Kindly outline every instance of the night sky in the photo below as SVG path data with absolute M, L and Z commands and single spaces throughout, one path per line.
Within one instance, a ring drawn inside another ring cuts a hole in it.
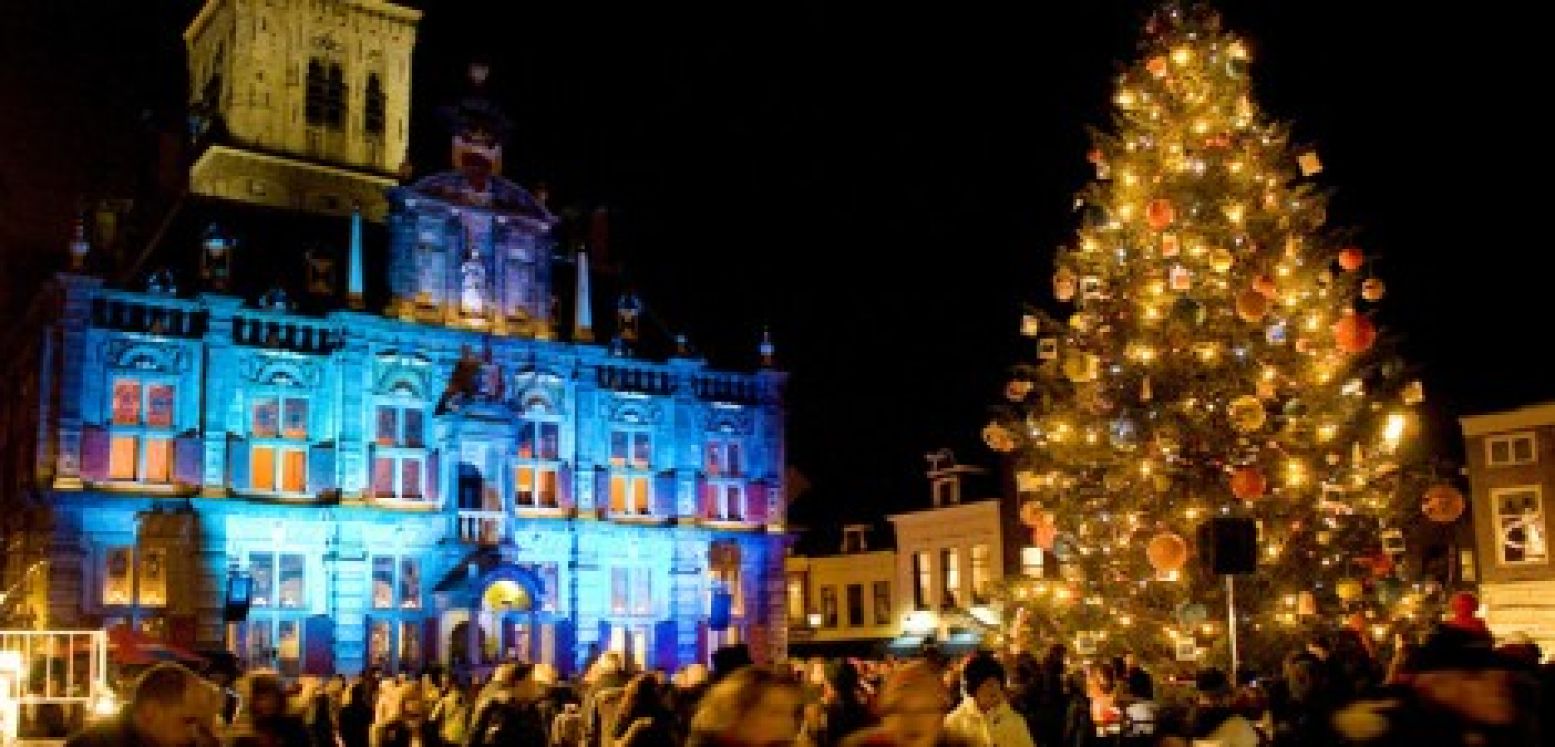
M 505 158 L 507 174 L 525 184 L 548 182 L 557 204 L 609 206 L 615 218 L 612 250 L 664 326 L 684 332 L 715 364 L 750 366 L 761 324 L 771 325 L 782 366 L 791 371 L 789 454 L 815 488 L 793 511 L 797 525 L 875 516 L 926 501 L 923 453 L 948 445 L 966 462 L 990 462 L 976 435 L 1008 369 L 1024 348 L 1015 330 L 1022 303 L 1047 299 L 1052 249 L 1075 231 L 1072 196 L 1089 175 L 1084 127 L 1105 124 L 1116 65 L 1131 58 L 1146 1 L 1085 0 L 1047 3 L 937 3 L 864 8 L 836 2 L 728 3 L 711 12 L 659 3 L 427 2 L 414 64 L 413 164 L 418 174 L 445 167 L 446 137 L 431 114 L 458 89 L 472 57 L 491 61 L 491 85 L 517 125 Z M 1436 426 L 1428 435 L 1449 454 L 1456 449 L 1458 415 L 1555 397 L 1555 385 L 1540 364 L 1551 314 L 1546 278 L 1549 127 L 1535 112 L 1549 91 L 1533 3 L 1479 2 L 1442 13 L 1414 4 L 1319 0 L 1223 2 L 1227 22 L 1252 44 L 1258 102 L 1322 155 L 1332 223 L 1354 227 L 1390 292 L 1382 322 L 1422 373 Z M 69 216 L 81 191 L 125 182 L 151 125 L 176 119 L 183 92 L 181 29 L 198 7 L 194 0 L 0 0 L 0 237 L 7 310 L 22 305 L 40 273 L 60 262 Z

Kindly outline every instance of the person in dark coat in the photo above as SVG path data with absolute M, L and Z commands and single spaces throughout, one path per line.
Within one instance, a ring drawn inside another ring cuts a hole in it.
M 151 667 L 141 674 L 134 684 L 130 701 L 120 714 L 89 726 L 66 740 L 65 747 L 214 747 L 218 743 L 210 729 L 220 713 L 221 693 L 204 682 L 193 672 L 178 664 L 163 663 Z
M 343 747 L 369 747 L 371 726 L 374 718 L 374 711 L 369 682 L 364 679 L 354 682 L 349 686 L 345 700 L 339 715 L 339 733 Z
M 253 673 L 246 676 L 247 708 L 246 719 L 240 716 L 239 733 L 233 742 L 234 747 L 311 747 L 311 739 L 303 719 L 299 716 L 287 712 L 287 699 L 285 690 L 279 677 L 270 673 Z

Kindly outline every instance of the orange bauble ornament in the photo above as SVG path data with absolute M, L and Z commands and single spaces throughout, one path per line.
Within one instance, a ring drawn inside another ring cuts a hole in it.
M 1352 272 L 1360 269 L 1364 262 L 1364 255 L 1359 248 L 1351 246 L 1341 250 L 1338 256 L 1338 263 L 1343 270 Z
M 1243 501 L 1253 500 L 1262 497 L 1267 491 L 1267 480 L 1258 468 L 1251 466 L 1243 466 L 1235 469 L 1232 473 L 1230 480 L 1230 487 L 1234 496 Z
M 1277 294 L 1277 287 L 1273 278 L 1267 275 L 1259 275 L 1253 282 L 1252 289 L 1271 300 L 1273 300 Z
M 1171 201 L 1164 198 L 1157 198 L 1150 201 L 1146 208 L 1146 222 L 1154 230 L 1160 231 L 1171 225 L 1175 218 L 1175 211 Z
M 1377 329 L 1368 317 L 1348 310 L 1343 317 L 1332 326 L 1335 342 L 1338 349 L 1346 353 L 1362 353 L 1369 349 L 1377 338 Z
M 1463 514 L 1466 505 L 1464 495 L 1454 487 L 1447 484 L 1439 484 L 1427 489 L 1422 498 L 1422 512 L 1431 520 L 1438 523 L 1450 523 L 1455 521 Z
M 1238 294 L 1235 304 L 1238 317 L 1247 322 L 1258 322 L 1265 316 L 1269 309 L 1270 303 L 1269 298 L 1255 289 L 1248 289 Z
M 1153 568 L 1159 572 L 1169 572 L 1179 570 L 1185 565 L 1188 554 L 1188 547 L 1186 541 L 1180 536 L 1171 532 L 1162 532 L 1151 539 L 1146 548 L 1147 559 Z
M 1368 302 L 1375 302 L 1379 301 L 1384 297 L 1385 291 L 1385 287 L 1382 281 L 1376 278 L 1369 278 L 1364 280 L 1361 286 L 1361 297 Z

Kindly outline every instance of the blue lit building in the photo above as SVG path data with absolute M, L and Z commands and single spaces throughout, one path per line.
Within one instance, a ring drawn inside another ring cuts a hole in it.
M 482 667 L 509 655 L 573 670 L 595 649 L 619 649 L 648 667 L 679 668 L 726 642 L 748 642 L 759 661 L 783 651 L 784 374 L 773 369 L 770 341 L 751 371 L 715 370 L 681 344 L 654 358 L 635 295 L 611 299 L 598 327 L 586 246 L 562 239 L 561 222 L 536 195 L 500 173 L 505 120 L 478 94 L 450 108 L 454 169 L 401 182 L 396 176 L 409 104 L 408 57 L 419 12 L 376 0 L 250 4 L 209 0 L 186 32 L 198 140 L 189 160 L 189 189 L 146 254 L 157 271 L 114 274 L 96 265 L 90 225 L 77 232 L 72 262 L 11 337 L 0 423 L 0 521 L 6 547 L 0 565 L 0 627 L 95 627 L 125 622 L 190 649 L 232 649 L 250 664 L 303 672 Z M 246 616 L 231 602 L 242 587 L 250 589 Z

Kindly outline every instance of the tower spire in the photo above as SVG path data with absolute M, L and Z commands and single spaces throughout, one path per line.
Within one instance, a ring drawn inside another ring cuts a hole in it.
M 363 274 L 362 219 L 359 205 L 354 205 L 351 213 L 350 224 L 349 268 L 347 301 L 350 308 L 359 310 L 365 307 Z
M 74 221 L 72 231 L 72 238 L 69 244 L 70 262 L 71 271 L 83 271 L 86 267 L 86 261 L 91 249 L 90 243 L 86 237 L 84 217 L 78 215 Z
M 772 368 L 775 363 L 775 346 L 771 337 L 770 328 L 764 325 L 762 329 L 762 337 L 758 349 L 760 357 L 761 367 L 766 368 Z
M 576 269 L 577 267 L 574 318 L 572 336 L 573 342 L 593 342 L 593 337 L 589 269 L 589 255 L 586 246 L 580 246 L 576 253 Z

